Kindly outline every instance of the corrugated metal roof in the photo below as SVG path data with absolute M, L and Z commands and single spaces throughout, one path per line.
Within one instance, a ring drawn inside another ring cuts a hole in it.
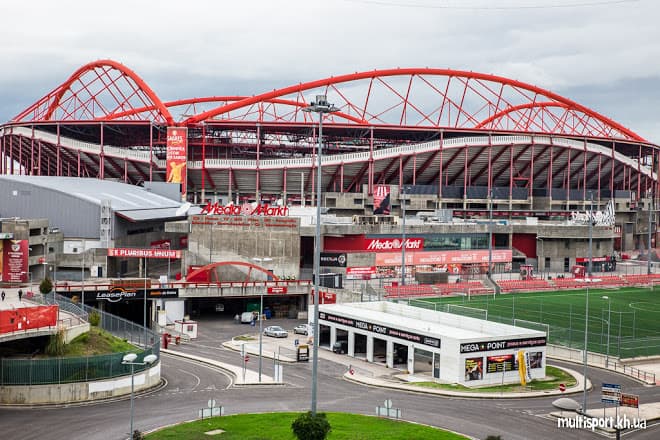
M 103 200 L 110 200 L 112 209 L 115 213 L 132 221 L 137 221 L 185 217 L 176 213 L 177 209 L 183 205 L 181 201 L 169 199 L 138 186 L 112 181 L 90 178 L 39 176 L 1 175 L 0 181 L 10 181 L 65 194 L 85 200 L 101 207 Z M 197 209 L 191 209 L 191 213 Z

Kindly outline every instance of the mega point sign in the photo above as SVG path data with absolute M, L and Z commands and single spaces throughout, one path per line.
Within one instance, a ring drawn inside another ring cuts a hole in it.
M 258 204 L 253 206 L 252 204 L 234 205 L 221 205 L 217 202 L 213 203 L 209 203 L 202 208 L 201 214 L 213 215 L 254 216 L 267 216 L 271 217 L 278 216 L 288 216 L 289 212 L 289 208 L 285 206 L 274 206 L 267 204 Z

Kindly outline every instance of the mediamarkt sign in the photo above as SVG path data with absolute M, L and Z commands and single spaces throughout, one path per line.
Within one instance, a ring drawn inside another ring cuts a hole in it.
M 267 204 L 259 204 L 255 206 L 250 204 L 238 205 L 228 205 L 222 206 L 217 202 L 213 204 L 209 202 L 207 205 L 202 208 L 201 214 L 214 215 L 233 215 L 237 216 L 241 215 L 252 216 L 258 215 L 265 216 L 288 216 L 289 212 L 289 208 L 285 206 L 274 206 Z
M 381 250 L 398 250 L 402 249 L 402 240 L 398 239 L 386 238 L 388 239 L 371 239 L 367 245 L 366 250 L 376 251 Z M 423 244 L 424 242 L 422 238 L 412 238 L 410 239 L 406 239 L 405 244 L 406 250 L 418 250 L 423 249 Z

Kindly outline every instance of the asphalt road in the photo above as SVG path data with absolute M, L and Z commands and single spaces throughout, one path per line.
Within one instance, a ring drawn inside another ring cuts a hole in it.
M 500 435 L 507 440 L 550 439 L 597 439 L 604 435 L 584 430 L 558 429 L 556 420 L 547 416 L 557 396 L 526 399 L 477 399 L 444 397 L 362 386 L 341 379 L 347 367 L 321 358 L 319 365 L 318 407 L 320 411 L 342 411 L 374 415 L 376 406 L 391 398 L 394 407 L 400 408 L 404 419 L 450 429 L 481 439 L 489 435 Z M 157 391 L 138 396 L 135 403 L 135 428 L 145 431 L 178 422 L 197 418 L 198 410 L 206 406 L 210 398 L 225 407 L 226 414 L 280 411 L 301 411 L 309 409 L 311 392 L 310 385 L 311 363 L 289 364 L 284 366 L 285 385 L 234 387 L 229 376 L 216 369 L 165 354 L 161 359 L 165 386 Z M 130 404 L 128 398 L 115 401 L 67 407 L 0 408 L 0 439 L 74 439 L 99 440 L 126 438 L 129 428 Z M 226 321 L 200 321 L 199 338 L 193 343 L 176 346 L 177 350 L 236 364 L 241 363 L 239 354 L 221 347 L 221 343 L 234 335 L 255 330 Z M 620 383 L 626 392 L 640 395 L 640 402 L 660 401 L 660 392 L 657 387 L 646 387 L 624 376 L 595 369 L 589 369 L 589 377 L 596 384 L 603 382 Z M 648 440 L 660 438 L 660 426 L 654 425 L 642 431 L 626 433 L 625 439 Z M 588 394 L 589 408 L 601 407 L 599 386 Z M 264 359 L 263 374 L 272 375 L 272 361 Z M 294 320 L 270 321 L 290 329 L 296 324 Z M 580 366 L 552 361 L 580 371 Z M 572 396 L 581 403 L 582 395 Z M 256 369 L 256 361 L 249 366 Z

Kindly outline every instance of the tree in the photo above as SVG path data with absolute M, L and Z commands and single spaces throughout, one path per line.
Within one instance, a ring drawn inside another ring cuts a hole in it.
M 300 415 L 294 420 L 291 426 L 294 434 L 298 440 L 324 440 L 332 429 L 328 421 L 325 413 L 316 413 L 314 416 L 311 411 Z
M 48 277 L 45 277 L 41 282 L 39 286 L 39 291 L 43 294 L 47 294 L 51 292 L 53 288 L 53 285 L 51 281 Z

